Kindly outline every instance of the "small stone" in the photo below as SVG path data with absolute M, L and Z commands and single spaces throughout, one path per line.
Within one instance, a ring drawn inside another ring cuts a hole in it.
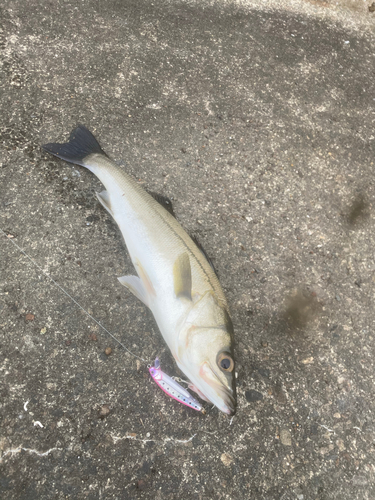
M 47 330 L 47 328 L 45 327 L 43 327 L 40 332 L 41 334 L 45 334 Z
M 371 13 L 375 12 L 375 2 L 373 2 L 368 8 L 369 12 Z
M 69 346 L 71 345 L 71 340 L 66 340 L 65 343 L 68 347 Z
M 27 315 L 26 313 L 25 320 L 28 321 L 33 321 L 35 317 L 33 314 L 29 313 Z
M 282 385 L 280 381 L 279 382 L 278 380 L 273 388 L 273 393 L 276 400 L 281 404 L 285 404 L 287 400 L 287 398 Z
M 259 392 L 255 390 L 250 390 L 245 392 L 245 396 L 247 401 L 250 402 L 254 402 L 259 401 L 263 399 L 263 395 Z
M 97 337 L 96 334 L 92 333 L 89 335 L 89 339 L 93 341 L 97 341 Z
M 227 453 L 223 453 L 220 458 L 224 465 L 228 467 L 229 466 L 232 464 L 233 460 L 232 456 L 231 455 Z
M 312 364 L 314 362 L 314 358 L 312 357 L 308 357 L 310 358 L 307 358 L 301 361 L 304 364 Z
M 106 404 L 102 406 L 99 411 L 99 418 L 103 419 L 107 417 L 109 415 L 110 411 L 110 409 L 108 405 Z
M 266 378 L 270 378 L 270 370 L 266 368 L 259 368 L 258 371 L 258 373 L 262 376 Z
M 140 360 L 137 359 L 136 362 L 137 371 L 139 371 L 140 367 L 141 369 L 141 364 Z
M 261 344 L 263 348 L 269 347 L 268 346 L 268 342 L 266 341 L 262 341 Z
M 292 444 L 291 434 L 289 430 L 285 429 L 282 429 L 280 433 L 280 440 L 283 445 L 287 446 L 291 446 Z
M 111 354 L 112 350 L 110 347 L 107 347 L 105 350 L 105 354 L 108 356 Z
M 136 481 L 136 487 L 137 489 L 142 491 L 146 489 L 146 482 L 142 479 L 140 479 Z
M 344 451 L 345 449 L 344 441 L 341 439 L 337 439 L 336 444 L 340 452 Z
M 337 412 L 338 413 L 336 413 L 332 416 L 337 419 L 340 419 L 341 418 L 341 414 Z

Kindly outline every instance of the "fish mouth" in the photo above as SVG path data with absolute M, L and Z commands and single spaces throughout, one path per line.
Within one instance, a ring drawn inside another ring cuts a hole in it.
M 234 415 L 236 411 L 236 403 L 234 398 L 232 394 L 227 390 L 221 390 L 220 398 L 222 402 L 221 403 L 213 401 L 212 401 L 218 409 L 230 416 Z
M 215 371 L 208 363 L 204 363 L 201 368 L 200 373 L 207 386 L 212 390 L 213 390 L 214 394 L 210 399 L 221 411 L 231 416 L 235 414 L 236 408 L 236 401 L 233 392 L 233 390 L 227 387 L 223 384 L 218 376 Z
M 197 376 L 193 376 L 180 365 L 180 368 L 189 378 L 195 389 L 194 389 L 201 398 L 210 402 L 216 406 L 221 411 L 231 416 L 235 414 L 236 408 L 236 402 L 234 390 L 225 386 L 212 368 L 209 362 L 205 362 L 201 366 Z

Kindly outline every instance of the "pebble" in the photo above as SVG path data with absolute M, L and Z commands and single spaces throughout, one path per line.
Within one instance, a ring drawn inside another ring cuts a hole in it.
M 43 327 L 40 332 L 41 334 L 45 334 L 47 330 L 46 327 Z
M 343 440 L 341 439 L 337 439 L 336 444 L 338 448 L 341 452 L 345 450 L 345 445 Z
M 136 487 L 137 489 L 142 491 L 146 489 L 146 482 L 142 479 L 140 479 L 136 481 Z
M 227 467 L 231 465 L 233 461 L 233 457 L 229 454 L 227 453 L 223 453 L 220 458 L 221 458 L 222 463 Z
M 110 411 L 110 409 L 108 405 L 106 404 L 102 406 L 99 411 L 99 418 L 103 419 L 109 415 Z
M 105 354 L 108 356 L 111 354 L 112 350 L 110 347 L 107 347 L 105 350 Z
M 301 361 L 304 364 L 312 364 L 314 362 L 314 358 L 312 357 L 308 357 L 310 358 L 307 358 Z
M 250 402 L 254 402 L 259 401 L 263 399 L 263 395 L 259 392 L 255 390 L 250 390 L 245 392 L 245 396 L 247 401 Z
M 287 446 L 291 446 L 292 445 L 291 432 L 286 429 L 282 429 L 280 433 L 280 440 L 283 445 Z
M 258 373 L 262 376 L 266 378 L 270 378 L 270 370 L 266 368 L 259 368 L 258 371 Z
M 29 313 L 30 314 L 26 314 L 25 319 L 27 321 L 33 321 L 35 317 L 33 314 Z

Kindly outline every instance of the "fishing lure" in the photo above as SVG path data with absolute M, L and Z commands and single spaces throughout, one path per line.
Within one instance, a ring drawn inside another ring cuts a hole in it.
M 174 399 L 185 405 L 198 411 L 200 411 L 204 414 L 206 413 L 201 404 L 184 388 L 177 382 L 161 370 L 160 366 L 160 362 L 157 356 L 154 363 L 154 366 L 149 366 L 149 371 L 151 376 L 158 386 L 169 396 Z

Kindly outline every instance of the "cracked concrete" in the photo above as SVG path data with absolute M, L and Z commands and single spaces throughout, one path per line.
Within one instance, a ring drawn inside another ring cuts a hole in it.
M 150 442 L 155 443 L 155 440 L 150 438 L 146 439 L 138 438 L 137 435 L 129 434 L 127 434 L 123 436 L 114 436 L 112 433 L 111 436 L 115 444 L 119 441 L 123 440 L 124 439 L 129 439 L 139 441 L 145 444 Z M 190 438 L 184 440 L 178 439 L 171 437 L 167 437 L 162 440 L 157 442 L 162 444 L 166 443 L 173 442 L 177 444 L 185 444 L 190 442 L 197 434 L 193 434 Z
M 340 0 L 220 1 L 96 2 L 4 0 L 0 9 L 0 229 L 0 298 L 0 499 L 14 500 L 87 499 L 144 499 L 369 500 L 374 498 L 374 282 L 374 14 L 370 12 L 371 1 Z M 214 262 L 227 296 L 235 327 L 238 399 L 238 412 L 232 421 L 208 406 L 206 417 L 172 401 L 151 381 L 146 367 L 158 354 L 167 373 L 180 376 L 148 310 L 118 284 L 117 276 L 134 272 L 116 227 L 94 197 L 102 185 L 88 172 L 51 159 L 40 150 L 40 143 L 64 140 L 79 121 L 94 131 L 106 152 L 144 186 L 172 198 L 176 215 L 186 229 L 196 235 Z M 121 347 L 107 332 L 113 335 L 140 360 Z
M 59 448 L 52 448 L 44 452 L 40 452 L 36 450 L 28 448 L 25 448 L 20 446 L 20 447 L 9 449 L 4 451 L 0 457 L 0 463 L 4 460 L 6 456 L 10 454 L 13 455 L 21 452 L 22 451 L 38 455 L 38 456 L 43 457 L 49 455 L 52 451 L 59 450 L 61 449 Z

